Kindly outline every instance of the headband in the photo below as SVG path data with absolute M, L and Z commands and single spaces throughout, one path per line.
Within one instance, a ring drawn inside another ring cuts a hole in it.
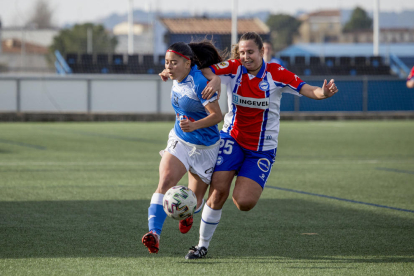
M 180 53 L 173 50 L 169 50 L 171 49 L 167 50 L 167 52 L 172 52 L 183 57 L 188 60 L 189 60 L 191 59 L 186 56 Z

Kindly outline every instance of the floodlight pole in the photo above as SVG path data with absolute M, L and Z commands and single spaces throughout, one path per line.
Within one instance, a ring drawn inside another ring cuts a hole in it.
M 26 37 L 26 26 L 23 26 L 22 29 L 21 50 L 21 69 L 22 71 L 26 64 L 26 41 L 25 43 Z
M 133 0 L 129 0 L 128 20 L 128 54 L 131 55 L 134 53 L 134 46 L 133 27 Z
M 374 0 L 374 4 L 373 21 L 373 54 L 374 56 L 378 56 L 379 54 L 379 8 L 380 10 L 379 4 L 379 0 Z
M 2 38 L 2 25 L 1 16 L 0 18 L 0 55 L 2 52 L 2 42 L 1 44 Z
M 93 52 L 93 32 L 92 27 L 88 27 L 87 30 L 87 52 L 88 54 L 92 54 Z
M 237 43 L 238 36 L 237 35 L 237 8 L 238 0 L 233 0 L 232 3 L 232 21 L 231 38 L 231 46 Z

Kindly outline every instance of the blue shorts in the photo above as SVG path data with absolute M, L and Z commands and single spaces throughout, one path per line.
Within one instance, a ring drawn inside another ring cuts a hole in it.
M 220 133 L 221 139 L 220 144 L 220 148 L 216 164 L 214 171 L 231 171 L 235 170 L 237 175 L 251 179 L 255 181 L 263 188 L 264 188 L 276 157 L 276 153 L 277 149 L 266 151 L 255 151 L 246 149 L 240 146 L 233 137 L 226 133 L 222 132 Z

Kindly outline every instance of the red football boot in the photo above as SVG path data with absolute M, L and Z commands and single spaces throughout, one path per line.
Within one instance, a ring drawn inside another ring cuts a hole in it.
M 150 254 L 151 253 L 158 253 L 159 249 L 159 236 L 154 232 L 150 231 L 142 237 L 142 242 L 148 249 Z
M 183 220 L 180 220 L 179 223 L 179 228 L 180 232 L 184 234 L 190 231 L 191 228 L 193 224 L 193 216 L 191 216 Z

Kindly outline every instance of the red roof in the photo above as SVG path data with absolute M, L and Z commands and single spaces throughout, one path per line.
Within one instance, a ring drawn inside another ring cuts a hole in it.
M 14 39 L 7 39 L 2 41 L 2 52 L 5 53 L 21 53 L 22 48 L 22 44 L 21 40 L 13 38 Z M 31 43 L 27 43 L 26 41 L 25 46 L 25 52 L 27 53 L 40 54 L 47 54 L 48 52 L 48 48 L 43 46 L 38 45 Z
M 231 19 L 192 18 L 161 18 L 160 20 L 168 30 L 170 33 L 177 34 L 231 34 Z M 238 19 L 238 25 L 237 27 L 238 33 L 255 32 L 259 34 L 268 34 L 270 30 L 267 25 L 260 20 L 256 18 L 252 19 Z
M 341 14 L 340 10 L 321 10 L 319 11 L 318 11 L 307 14 L 310 17 L 327 17 L 336 16 L 340 16 Z

